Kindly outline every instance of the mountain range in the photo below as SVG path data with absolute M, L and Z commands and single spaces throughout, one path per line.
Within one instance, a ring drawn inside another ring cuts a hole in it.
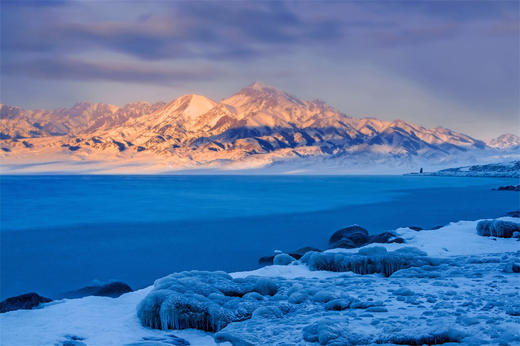
M 430 129 L 400 120 L 385 121 L 374 118 L 356 118 L 343 113 L 319 100 L 308 101 L 302 100 L 274 87 L 256 82 L 220 102 L 201 95 L 192 94 L 182 96 L 167 103 L 134 102 L 121 107 L 100 103 L 79 103 L 70 108 L 52 110 L 29 110 L 1 104 L 0 113 L 0 158 L 5 166 L 16 171 L 21 168 L 55 165 L 73 165 L 72 171 L 90 165 L 93 172 L 109 172 L 117 166 L 116 172 L 162 172 L 171 170 L 208 168 L 223 169 L 246 169 L 266 167 L 294 167 L 298 168 L 329 167 L 355 171 L 355 167 L 374 167 L 381 165 L 408 169 L 422 164 L 441 165 L 461 159 L 472 162 L 483 158 L 516 157 L 520 149 L 520 138 L 512 134 L 506 134 L 487 142 L 473 138 L 462 133 L 440 127 Z

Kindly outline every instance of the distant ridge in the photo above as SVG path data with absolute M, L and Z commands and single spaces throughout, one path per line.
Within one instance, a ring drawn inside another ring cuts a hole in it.
M 185 95 L 166 103 L 135 102 L 121 107 L 108 104 L 79 103 L 70 108 L 64 108 L 52 111 L 42 110 L 30 110 L 4 105 L 0 109 L 0 157 L 3 163 L 56 161 L 79 162 L 105 161 L 156 167 L 158 171 L 168 170 L 209 168 L 240 169 L 256 168 L 282 164 L 319 165 L 326 161 L 328 165 L 343 167 L 364 165 L 386 165 L 390 162 L 401 165 L 413 166 L 416 162 L 445 163 L 462 154 L 470 160 L 484 156 L 508 154 L 519 148 L 520 139 L 513 134 L 504 135 L 487 143 L 464 134 L 441 127 L 430 129 L 400 120 L 384 121 L 373 118 L 356 118 L 349 116 L 318 100 L 310 101 L 302 100 L 283 91 L 256 81 L 219 102 L 201 95 Z
M 513 178 L 520 178 L 520 161 L 510 161 L 512 162 L 497 163 L 493 163 L 481 165 L 475 165 L 445 169 L 434 172 L 430 172 L 420 173 L 420 175 L 438 176 L 449 176 L 472 177 L 490 177 Z M 412 173 L 406 175 L 419 175 L 418 173 Z

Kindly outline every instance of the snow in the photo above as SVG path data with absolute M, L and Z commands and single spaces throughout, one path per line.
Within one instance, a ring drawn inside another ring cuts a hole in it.
M 168 333 L 143 327 L 138 320 L 136 313 L 136 307 L 139 303 L 150 291 L 151 287 L 123 295 L 119 298 L 97 297 L 92 296 L 79 299 L 67 299 L 46 304 L 42 308 L 33 310 L 20 310 L 0 315 L 0 341 L 1 345 L 21 346 L 54 345 L 59 342 L 69 341 L 71 336 L 81 338 L 88 345 L 120 345 L 139 342 L 146 338 L 158 337 L 168 339 L 167 335 L 172 334 L 187 340 L 193 345 L 215 345 L 212 337 L 200 331 L 194 330 L 177 331 Z
M 389 251 L 396 250 L 405 246 L 413 246 L 425 252 L 430 256 L 435 257 L 446 257 L 464 255 L 475 255 L 487 253 L 496 253 L 498 248 L 500 252 L 514 252 L 520 250 L 520 245 L 515 239 L 497 238 L 490 241 L 490 238 L 479 236 L 476 232 L 478 221 L 461 221 L 452 223 L 436 230 L 423 230 L 418 232 L 407 228 L 400 228 L 396 230 L 397 236 L 405 239 L 405 244 L 389 243 L 391 244 L 376 244 L 385 248 Z M 327 252 L 338 252 L 355 253 L 364 248 L 373 246 L 373 244 L 357 249 L 333 249 L 325 251 Z M 510 217 L 503 217 L 498 219 L 499 220 L 518 223 L 518 219 Z
M 520 161 L 516 160 L 515 161 L 511 161 L 481 165 L 476 165 L 445 169 L 431 173 L 426 173 L 427 175 L 446 176 L 480 177 L 505 177 L 520 178 Z
M 501 135 L 500 136 L 491 140 L 487 143 L 490 147 L 503 150 L 505 149 L 509 149 L 517 147 L 520 147 L 520 137 L 516 135 L 509 133 Z
M 520 242 L 514 238 L 496 238 L 478 235 L 478 220 L 456 222 L 436 230 L 414 231 L 406 227 L 395 230 L 407 243 L 369 245 L 359 249 L 332 249 L 322 253 L 312 253 L 286 265 L 273 265 L 252 271 L 228 274 L 221 272 L 190 272 L 176 273 L 157 280 L 153 286 L 115 298 L 91 297 L 53 302 L 35 310 L 23 310 L 0 314 L 1 343 L 8 345 L 53 345 L 76 339 L 88 345 L 122 345 L 154 340 L 155 344 L 168 344 L 175 337 L 184 339 L 194 345 L 210 345 L 220 342 L 239 344 L 295 344 L 318 343 L 324 345 L 370 344 L 379 343 L 412 344 L 457 342 L 464 345 L 487 344 L 520 344 L 520 305 L 518 298 L 520 275 L 512 269 L 520 263 Z M 368 268 L 371 262 L 377 268 L 377 261 L 388 256 L 409 259 L 408 265 L 387 277 L 380 274 L 361 275 L 350 272 L 328 272 L 305 264 L 313 255 L 344 261 L 367 259 L 370 263 L 362 264 Z M 154 328 L 195 326 L 219 331 L 215 333 L 191 329 L 169 330 L 147 328 L 141 325 L 138 312 L 145 306 L 149 316 L 165 316 L 164 321 L 151 323 Z M 519 223 L 520 219 L 505 217 L 501 221 Z M 212 320 L 213 328 L 199 322 Z

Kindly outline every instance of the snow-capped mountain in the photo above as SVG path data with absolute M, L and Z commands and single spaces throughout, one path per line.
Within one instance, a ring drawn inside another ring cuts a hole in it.
M 80 103 L 72 107 L 53 111 L 29 110 L 3 105 L 0 111 L 0 132 L 1 156 L 4 161 L 40 161 L 46 159 L 123 162 L 130 160 L 163 165 L 162 169 L 197 168 L 247 168 L 289 163 L 295 164 L 333 162 L 345 167 L 351 165 L 396 162 L 413 162 L 422 160 L 445 162 L 462 153 L 472 160 L 493 147 L 501 150 L 508 147 L 492 143 L 488 145 L 482 141 L 445 128 L 428 129 L 418 125 L 401 121 L 384 121 L 373 118 L 355 118 L 342 113 L 319 100 L 310 101 L 302 100 L 276 88 L 256 82 L 219 102 L 200 95 L 185 95 L 166 103 L 135 102 L 122 107 L 106 104 Z M 513 143 L 514 139 L 504 137 L 499 143 Z
M 500 149 L 509 149 L 516 148 L 520 147 L 520 137 L 516 135 L 508 133 L 500 136 L 491 140 L 487 143 L 489 147 Z

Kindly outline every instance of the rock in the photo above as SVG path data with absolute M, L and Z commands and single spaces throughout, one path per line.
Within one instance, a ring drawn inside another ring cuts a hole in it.
M 423 229 L 422 227 L 416 226 L 408 226 L 409 229 L 416 231 L 422 231 Z
M 334 299 L 325 304 L 325 309 L 328 310 L 341 311 L 346 309 L 350 307 L 352 300 L 350 299 Z
M 321 252 L 321 250 L 313 247 L 307 246 L 293 251 L 290 251 L 288 254 L 296 260 L 298 260 L 306 253 L 310 251 Z M 258 263 L 262 265 L 272 265 L 274 260 L 275 255 L 270 255 L 272 256 L 264 256 L 259 258 Z
M 371 236 L 369 240 L 369 243 L 404 243 L 404 239 L 397 237 L 396 233 L 390 232 L 384 232 L 377 235 Z
M 510 262 L 508 263 L 507 263 L 504 269 L 504 272 L 509 273 L 520 273 L 520 263 Z
M 287 254 L 281 253 L 283 254 L 279 254 L 274 257 L 273 262 L 274 265 L 287 265 L 295 261 L 295 258 Z
M 107 284 L 100 287 L 99 288 L 94 294 L 95 296 L 99 296 L 114 297 L 112 298 L 118 297 L 125 293 L 128 293 L 133 291 L 130 286 L 125 283 L 121 282 L 114 282 Z
M 488 236 L 506 238 L 511 238 L 515 232 L 520 232 L 520 224 L 512 222 L 500 220 L 481 220 L 477 225 L 477 233 L 482 236 Z
M 23 309 L 28 310 L 38 306 L 41 303 L 45 303 L 53 301 L 48 298 L 40 296 L 36 293 L 32 292 L 25 294 L 9 298 L 1 302 L 0 303 L 0 313 L 3 313 Z
M 109 297 L 116 298 L 120 296 L 125 293 L 128 293 L 133 291 L 130 286 L 125 283 L 121 282 L 112 282 L 104 285 L 94 286 L 89 286 L 76 290 L 67 292 L 62 295 L 61 298 L 67 298 L 71 299 L 84 297 L 87 296 L 104 296 Z
M 355 248 L 367 245 L 373 243 L 404 243 L 405 241 L 392 232 L 385 232 L 375 235 L 368 235 L 368 231 L 360 226 L 354 225 L 335 232 L 329 240 L 330 248 Z
M 517 211 L 512 211 L 507 213 L 505 216 L 516 217 L 516 218 L 520 218 L 520 210 L 515 210 Z
M 329 240 L 329 244 L 331 248 L 339 248 L 337 247 L 346 248 L 352 248 L 359 247 L 368 243 L 369 241 L 368 231 L 365 229 L 357 225 L 353 225 L 342 229 L 337 231 L 331 236 Z
M 507 186 L 501 186 L 496 190 L 501 191 L 520 191 L 520 185 L 515 185 L 517 186 L 511 185 Z
M 272 256 L 264 256 L 259 258 L 258 263 L 264 265 L 273 265 L 274 255 L 270 255 Z
M 289 252 L 290 253 L 288 254 L 296 259 L 300 259 L 306 253 L 310 251 L 318 252 L 322 252 L 321 251 L 320 249 L 309 246 L 308 246 Z

